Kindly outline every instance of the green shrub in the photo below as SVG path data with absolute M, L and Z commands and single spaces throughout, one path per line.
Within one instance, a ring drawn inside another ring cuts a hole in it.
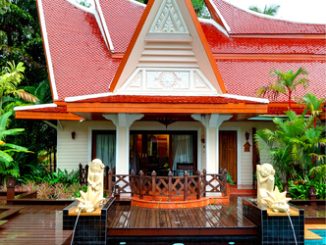
M 309 195 L 309 192 L 310 184 L 305 182 L 304 180 L 294 181 L 290 180 L 288 184 L 288 193 L 292 199 L 308 199 Z

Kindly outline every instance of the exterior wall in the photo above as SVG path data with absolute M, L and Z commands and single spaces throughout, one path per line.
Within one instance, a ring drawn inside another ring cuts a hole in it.
M 81 122 L 65 121 L 61 121 L 60 123 L 63 127 L 58 127 L 57 138 L 57 168 L 70 170 L 77 169 L 79 163 L 85 164 L 91 161 L 91 153 L 92 147 L 91 143 L 92 139 L 92 130 L 115 130 L 115 127 L 111 121 L 87 121 L 80 123 Z M 202 149 L 201 140 L 202 125 L 197 122 L 176 122 L 168 126 L 167 130 L 161 123 L 155 122 L 135 122 L 130 129 L 132 131 L 136 130 L 147 131 L 153 130 L 186 131 L 197 131 L 198 145 L 198 149 Z M 202 154 L 199 150 L 197 154 L 198 169 L 205 168 L 205 164 L 202 163 Z M 76 133 L 74 141 L 71 136 L 72 131 Z
M 251 141 L 252 143 L 252 128 L 256 128 L 257 130 L 268 127 L 269 128 L 273 127 L 272 122 L 263 122 L 246 121 L 242 122 L 225 122 L 221 125 L 220 130 L 232 130 L 237 131 L 237 138 L 238 144 L 237 148 L 238 154 L 237 159 L 238 157 L 238 164 L 237 168 L 238 174 L 237 185 L 251 185 L 253 177 L 252 160 L 252 151 L 253 147 Z M 245 135 L 246 131 L 250 133 L 249 140 L 248 140 L 251 145 L 250 152 L 244 152 L 243 146 L 246 142 Z M 260 154 L 262 157 L 261 161 L 264 162 L 268 161 L 267 155 L 265 152 L 264 155 Z
M 57 167 L 61 169 L 74 170 L 78 168 L 79 163 L 86 164 L 91 160 L 91 130 L 115 130 L 115 126 L 109 121 L 87 121 L 83 122 L 65 121 L 60 121 L 60 125 L 63 127 L 58 126 L 57 137 Z M 72 131 L 76 133 L 74 141 L 71 136 Z
M 83 122 L 61 121 L 62 127 L 58 126 L 57 141 L 58 139 L 57 152 L 58 150 L 57 164 L 58 168 L 70 170 L 77 169 L 79 163 L 85 164 L 91 161 L 91 144 L 92 130 L 115 130 L 115 127 L 111 121 L 87 121 Z M 244 152 L 243 147 L 246 141 L 245 136 L 246 131 L 250 133 L 249 141 L 252 145 L 252 128 L 255 127 L 257 130 L 263 128 L 273 126 L 272 122 L 225 122 L 221 125 L 220 130 L 233 130 L 237 131 L 238 148 L 238 178 L 237 183 L 240 185 L 252 185 L 252 147 L 251 145 L 250 152 Z M 198 169 L 201 170 L 206 168 L 205 151 L 205 144 L 201 142 L 205 137 L 205 130 L 199 122 L 176 122 L 168 126 L 167 130 L 161 123 L 155 122 L 140 122 L 138 121 L 133 124 L 130 129 L 132 131 L 137 130 L 144 131 L 149 130 L 188 131 L 197 131 L 198 149 L 197 155 Z M 260 154 L 261 162 L 270 162 L 265 152 Z M 72 139 L 71 134 L 73 132 L 77 133 L 75 139 Z

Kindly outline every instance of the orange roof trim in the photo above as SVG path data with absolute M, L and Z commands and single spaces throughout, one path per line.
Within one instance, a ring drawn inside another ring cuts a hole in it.
M 154 0 L 149 0 L 149 1 L 140 20 L 132 37 L 130 43 L 126 52 L 118 68 L 115 76 L 111 84 L 109 91 L 112 92 L 114 91 L 120 77 L 126 65 L 130 55 L 134 47 L 142 28 L 154 3 Z
M 195 27 L 199 36 L 209 61 L 213 71 L 219 84 L 220 90 L 221 88 L 222 93 L 227 93 L 227 91 L 224 82 L 220 73 L 217 66 L 209 45 L 205 35 L 192 4 L 191 0 L 185 0 L 186 5 L 193 21 Z

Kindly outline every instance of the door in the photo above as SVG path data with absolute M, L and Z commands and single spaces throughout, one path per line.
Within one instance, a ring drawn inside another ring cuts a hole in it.
M 219 162 L 220 168 L 224 169 L 224 167 L 228 171 L 232 178 L 234 182 L 237 182 L 237 131 L 220 131 L 219 134 Z

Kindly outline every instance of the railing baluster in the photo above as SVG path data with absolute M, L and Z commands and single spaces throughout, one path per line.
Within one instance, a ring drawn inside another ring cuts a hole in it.
M 113 173 L 111 169 L 110 169 L 108 173 L 108 177 L 107 175 L 108 181 L 108 195 L 111 197 L 113 193 L 113 188 L 112 177 Z
M 168 174 L 168 200 L 171 201 L 172 193 L 172 180 L 173 174 L 171 170 L 170 170 Z
M 206 169 L 203 169 L 203 171 L 201 177 L 203 185 L 203 191 L 202 189 L 203 193 L 203 197 L 206 197 L 206 184 L 207 186 L 206 176 L 207 174 Z
M 198 169 L 197 173 L 198 177 L 197 178 L 197 199 L 200 199 L 201 198 L 201 194 L 202 190 L 201 192 L 202 187 L 201 182 L 201 173 Z
M 187 199 L 188 191 L 188 181 L 189 175 L 187 171 L 185 171 L 184 176 L 184 201 L 188 200 Z
M 157 175 L 155 171 L 153 171 L 151 175 L 152 179 L 152 199 L 155 200 L 156 190 L 156 177 Z
M 141 170 L 140 169 L 139 176 L 139 186 L 140 194 L 139 192 L 140 199 L 143 199 L 143 184 L 144 172 Z

